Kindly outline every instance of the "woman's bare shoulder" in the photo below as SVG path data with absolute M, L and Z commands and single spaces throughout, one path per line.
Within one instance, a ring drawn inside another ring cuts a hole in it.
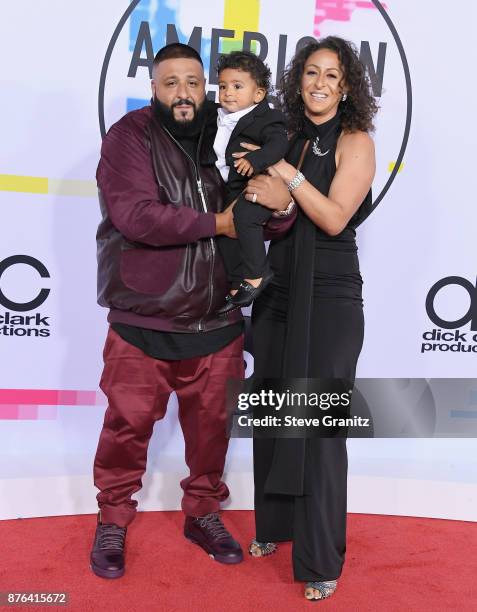
M 337 148 L 342 152 L 354 152 L 358 150 L 362 152 L 374 152 L 374 142 L 369 133 L 362 131 L 355 131 L 351 132 L 342 132 L 338 140 Z
M 368 133 L 363 131 L 356 131 L 352 132 L 342 132 L 338 140 L 335 157 L 335 161 L 337 169 L 343 163 L 360 161 L 360 163 L 364 162 L 367 164 L 375 164 L 375 152 L 374 141 Z

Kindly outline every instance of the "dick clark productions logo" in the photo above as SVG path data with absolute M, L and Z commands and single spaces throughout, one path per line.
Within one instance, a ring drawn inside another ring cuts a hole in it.
M 477 280 L 475 285 L 465 278 L 457 276 L 448 276 L 438 281 L 432 286 L 427 295 L 425 304 L 428 317 L 437 327 L 423 333 L 422 337 L 424 341 L 421 346 L 421 353 L 438 351 L 442 352 L 463 353 L 477 353 Z M 454 286 L 464 289 L 470 299 L 468 309 L 464 301 L 456 306 L 456 318 L 450 319 L 443 318 L 436 312 L 435 301 L 437 296 L 442 289 Z M 470 329 L 461 330 L 470 323 Z
M 45 316 L 39 312 L 32 314 L 19 314 L 33 311 L 43 305 L 50 293 L 50 289 L 44 288 L 34 291 L 30 299 L 24 302 L 16 301 L 7 295 L 2 288 L 2 277 L 6 271 L 21 265 L 29 266 L 37 272 L 41 279 L 50 278 L 49 271 L 43 263 L 34 257 L 26 255 L 14 255 L 0 261 L 0 307 L 6 309 L 0 312 L 0 335 L 22 337 L 50 337 L 50 329 L 49 316 Z

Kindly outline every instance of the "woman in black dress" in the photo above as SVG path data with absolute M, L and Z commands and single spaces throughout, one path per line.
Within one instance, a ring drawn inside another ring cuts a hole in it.
M 344 378 L 353 381 L 363 339 L 362 283 L 355 239 L 355 228 L 369 212 L 371 205 L 371 185 L 375 171 L 374 145 L 369 133 L 377 109 L 366 74 L 353 45 L 337 37 L 329 37 L 309 44 L 296 54 L 284 76 L 280 93 L 292 136 L 287 156 L 270 170 L 270 176 L 261 175 L 249 181 L 245 197 L 277 211 L 285 209 L 290 200 L 290 190 L 298 209 L 297 221 L 285 237 L 272 241 L 269 252 L 274 278 L 254 304 L 252 316 L 256 375 L 265 377 Z M 306 582 L 305 598 L 313 600 L 326 598 L 333 593 L 342 570 L 346 545 L 346 504 L 347 454 L 345 438 L 309 438 L 305 439 L 255 439 L 254 446 L 256 537 L 249 548 L 252 556 L 266 556 L 276 549 L 276 541 L 293 540 L 293 565 L 295 579 Z M 306 149 L 300 174 L 296 168 L 306 145 Z

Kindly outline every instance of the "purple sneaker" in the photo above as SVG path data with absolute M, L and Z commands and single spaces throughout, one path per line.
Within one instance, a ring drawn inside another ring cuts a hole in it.
M 105 578 L 117 578 L 122 577 L 125 571 L 124 550 L 127 528 L 122 528 L 115 524 L 101 524 L 98 517 L 98 521 L 93 546 L 90 557 L 91 570 L 98 576 Z
M 235 540 L 223 524 L 218 513 L 211 513 L 204 516 L 195 518 L 196 517 L 187 516 L 185 521 L 184 532 L 185 537 L 205 550 L 209 556 L 221 563 L 228 564 L 233 564 L 240 563 L 243 559 L 243 553 L 239 543 Z

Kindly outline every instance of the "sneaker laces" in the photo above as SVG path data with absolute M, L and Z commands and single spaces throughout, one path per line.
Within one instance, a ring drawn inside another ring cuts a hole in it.
M 229 532 L 225 527 L 217 513 L 211 513 L 202 517 L 198 517 L 197 520 L 202 528 L 206 528 L 216 541 L 219 540 L 226 539 L 231 537 Z
M 113 524 L 103 524 L 100 529 L 100 533 L 98 543 L 100 549 L 112 549 L 123 550 L 125 537 L 126 533 L 126 529 Z

